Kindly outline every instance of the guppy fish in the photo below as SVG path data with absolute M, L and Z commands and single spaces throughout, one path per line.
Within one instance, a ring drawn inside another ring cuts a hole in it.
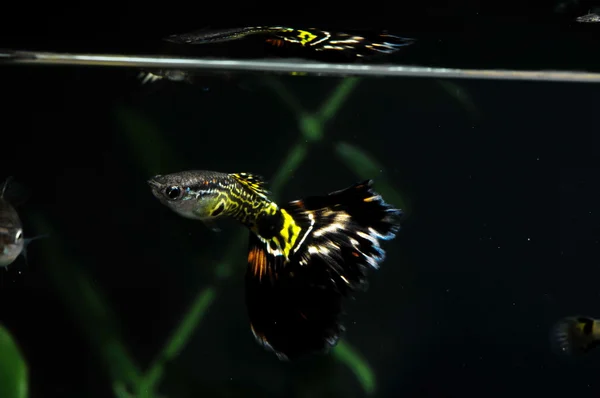
M 588 353 L 600 344 L 600 320 L 587 316 L 569 316 L 561 319 L 553 326 L 551 336 L 551 341 L 554 347 L 561 353 L 577 356 Z
M 291 46 L 300 47 L 317 51 L 330 51 L 341 52 L 358 57 L 364 57 L 377 54 L 391 54 L 403 47 L 411 44 L 416 40 L 384 33 L 379 33 L 374 35 L 373 39 L 358 35 L 339 32 L 327 31 L 315 28 L 299 29 L 279 26 L 275 27 L 260 26 L 258 27 L 250 27 L 214 30 L 203 30 L 169 36 L 164 40 L 176 43 L 193 45 L 231 41 L 253 36 L 263 35 L 266 42 L 277 47 L 286 47 Z
M 366 289 L 368 269 L 378 269 L 385 256 L 379 240 L 392 240 L 399 229 L 402 211 L 385 203 L 381 196 L 372 190 L 372 181 L 368 180 L 323 196 L 313 196 L 279 205 L 270 199 L 263 179 L 255 175 L 244 173 L 222 173 L 210 171 L 186 171 L 165 175 L 158 175 L 148 180 L 153 194 L 163 204 L 183 217 L 209 222 L 219 217 L 232 217 L 250 229 L 248 264 L 245 279 L 245 299 L 252 333 L 259 344 L 272 351 L 282 360 L 292 359 L 310 352 L 325 352 L 335 345 L 344 329 L 339 318 L 342 311 L 342 299 L 355 291 Z

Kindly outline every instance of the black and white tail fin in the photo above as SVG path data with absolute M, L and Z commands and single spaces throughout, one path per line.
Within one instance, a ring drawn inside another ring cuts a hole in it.
M 252 235 L 250 242 L 249 267 L 246 276 L 246 302 L 253 333 L 260 344 L 273 351 L 282 359 L 291 359 L 309 352 L 324 352 L 336 344 L 344 328 L 339 319 L 342 312 L 342 299 L 353 291 L 366 289 L 369 269 L 377 269 L 386 256 L 379 241 L 393 239 L 400 227 L 401 211 L 385 203 L 380 195 L 372 190 L 372 181 L 367 180 L 340 191 L 333 192 L 328 195 L 309 197 L 289 203 L 281 208 L 293 218 L 296 229 L 290 228 L 280 239 L 296 239 L 287 257 L 274 255 L 258 237 Z
M 344 294 L 348 288 L 352 290 L 363 289 L 367 284 L 367 274 L 370 269 L 378 269 L 380 264 L 385 258 L 385 252 L 380 245 L 380 241 L 393 239 L 399 230 L 402 211 L 387 204 L 380 195 L 372 190 L 372 180 L 367 180 L 345 189 L 322 196 L 309 197 L 289 203 L 285 208 L 294 219 L 301 220 L 307 224 L 293 252 L 300 264 L 307 264 L 317 258 L 323 261 L 338 289 Z

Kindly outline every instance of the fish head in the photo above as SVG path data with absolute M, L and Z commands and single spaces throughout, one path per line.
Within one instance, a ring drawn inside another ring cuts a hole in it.
M 8 227 L 10 228 L 0 227 L 0 267 L 6 267 L 15 261 L 18 256 L 22 253 L 25 243 L 22 229 L 17 227 Z
M 222 216 L 223 204 L 222 189 L 220 189 L 220 183 L 222 176 L 217 173 L 198 171 L 186 171 L 165 175 L 158 175 L 153 177 L 147 181 L 151 189 L 154 196 L 163 204 L 181 216 L 187 218 L 206 221 Z

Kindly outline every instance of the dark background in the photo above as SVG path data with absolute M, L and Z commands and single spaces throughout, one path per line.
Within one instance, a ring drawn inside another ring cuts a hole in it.
M 578 360 L 564 360 L 551 351 L 548 338 L 551 325 L 560 317 L 580 313 L 600 317 L 598 254 L 600 199 L 597 168 L 600 96 L 597 84 L 455 81 L 471 98 L 477 112 L 467 108 L 429 79 L 364 79 L 326 129 L 326 140 L 312 149 L 308 158 L 281 194 L 286 199 L 343 188 L 358 178 L 331 156 L 331 144 L 347 141 L 373 154 L 384 167 L 383 173 L 411 204 L 410 217 L 399 236 L 386 246 L 388 258 L 373 279 L 368 293 L 349 303 L 347 340 L 361 351 L 377 374 L 378 396 L 433 397 L 504 397 L 511 394 L 599 396 L 600 351 Z M 294 113 L 252 75 L 233 81 L 207 76 L 200 85 L 139 86 L 135 71 L 94 68 L 3 67 L 0 82 L 2 89 L 2 177 L 12 175 L 32 193 L 20 209 L 28 236 L 46 232 L 32 230 L 33 214 L 44 214 L 55 232 L 48 244 L 66 249 L 73 264 L 86 272 L 117 314 L 122 335 L 141 365 L 152 360 L 200 287 L 212 282 L 212 269 L 219 262 L 235 226 L 215 235 L 200 224 L 177 217 L 160 206 L 144 183 L 150 175 L 178 170 L 142 170 L 114 113 L 119 109 L 133 109 L 163 133 L 178 167 L 253 172 L 271 177 L 299 135 Z M 130 53 L 151 53 L 161 48 L 160 37 L 205 27 L 269 24 L 297 24 L 335 29 L 387 29 L 419 40 L 415 47 L 393 58 L 398 63 L 460 67 L 600 70 L 600 27 L 572 22 L 598 4 L 591 2 L 455 2 L 376 3 L 359 9 L 347 3 L 326 5 L 302 3 L 242 4 L 142 4 L 61 6 L 24 4 L 6 6 L 0 28 L 0 47 L 31 50 Z M 220 284 L 217 300 L 182 355 L 170 366 L 165 391 L 183 384 L 191 396 L 264 396 L 361 396 L 361 389 L 348 369 L 327 357 L 284 366 L 255 344 L 248 331 L 243 298 L 244 248 L 240 246 L 236 274 Z M 16 336 L 30 365 L 33 397 L 106 397 L 111 395 L 107 373 L 55 281 L 45 269 L 58 260 L 36 242 L 29 247 L 29 265 L 20 260 L 0 275 L 0 321 Z M 286 77 L 281 79 L 309 110 L 317 110 L 339 79 Z M 204 267 L 191 264 L 202 253 Z M 62 283 L 78 283 L 65 272 Z

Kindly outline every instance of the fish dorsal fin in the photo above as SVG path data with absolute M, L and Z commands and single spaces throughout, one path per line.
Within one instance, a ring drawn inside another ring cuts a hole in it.
M 5 192 L 9 184 L 13 178 L 12 176 L 8 176 L 2 185 L 0 196 L 1 199 L 4 199 Z
M 261 196 L 266 197 L 271 193 L 266 189 L 266 183 L 263 177 L 255 174 L 247 173 L 231 173 L 230 176 L 250 190 L 255 193 Z
M 14 206 L 18 206 L 22 204 L 27 200 L 30 195 L 30 190 L 26 187 L 15 181 L 13 177 L 9 175 L 0 187 L 0 198 L 9 202 Z

